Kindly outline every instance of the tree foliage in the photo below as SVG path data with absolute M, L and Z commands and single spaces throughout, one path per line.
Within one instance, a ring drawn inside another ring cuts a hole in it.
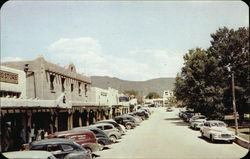
M 225 27 L 216 31 L 216 33 L 212 34 L 211 46 L 206 50 L 199 48 L 189 50 L 184 56 L 184 66 L 182 69 L 181 73 L 177 74 L 174 91 L 176 98 L 189 107 L 194 109 L 196 111 L 204 114 L 211 118 L 222 118 L 224 114 L 232 112 L 232 100 L 231 75 L 233 70 L 235 77 L 236 99 L 237 110 L 241 116 L 245 112 L 249 112 L 247 105 L 249 104 L 249 38 L 249 28 L 240 28 L 236 31 L 232 29 L 230 30 Z M 230 66 L 231 71 L 227 70 Z
M 136 98 L 138 98 L 138 91 L 132 90 L 125 90 L 123 93 L 129 96 L 129 97 L 134 96 Z
M 161 97 L 158 93 L 154 92 L 149 92 L 147 96 L 146 97 L 147 99 L 151 99 L 160 98 Z

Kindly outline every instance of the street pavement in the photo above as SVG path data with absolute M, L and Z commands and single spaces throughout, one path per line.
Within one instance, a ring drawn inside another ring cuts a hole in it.
M 190 129 L 187 125 L 187 123 L 183 122 L 178 116 L 178 111 L 177 109 L 172 112 L 166 112 L 164 108 L 153 108 L 154 112 L 148 120 L 142 122 L 141 125 L 132 130 L 130 130 L 120 139 L 118 143 L 113 144 L 108 147 L 110 148 L 96 153 L 96 154 L 100 156 L 96 159 L 238 159 L 246 155 L 248 151 L 247 149 L 241 147 L 235 143 L 231 144 L 225 143 L 211 143 L 207 140 L 200 137 L 200 132 Z

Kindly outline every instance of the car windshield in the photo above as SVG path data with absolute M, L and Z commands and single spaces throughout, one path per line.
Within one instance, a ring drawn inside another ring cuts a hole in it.
M 223 127 L 227 127 L 226 126 L 225 124 L 220 122 L 215 122 L 217 123 L 211 123 L 211 126 Z

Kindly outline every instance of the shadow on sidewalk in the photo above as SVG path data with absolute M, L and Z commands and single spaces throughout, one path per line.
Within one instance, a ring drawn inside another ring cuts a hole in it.
M 206 137 L 199 136 L 197 137 L 208 143 L 215 144 L 228 145 L 232 144 L 226 141 L 217 141 L 211 142 L 210 139 L 209 139 Z

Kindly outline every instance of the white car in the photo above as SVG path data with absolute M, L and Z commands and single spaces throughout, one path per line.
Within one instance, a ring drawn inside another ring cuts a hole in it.
M 198 120 L 194 120 L 190 123 L 190 127 L 196 130 L 199 130 L 203 125 L 204 127 L 204 122 L 206 122 L 206 119 L 196 119 Z
M 205 119 L 206 121 L 206 116 L 202 115 L 195 115 L 191 117 L 189 121 L 190 123 L 196 120 L 201 119 Z
M 210 120 L 212 121 L 207 121 L 205 122 L 203 127 L 201 127 L 200 132 L 202 137 L 206 137 L 210 139 L 211 142 L 213 142 L 217 140 L 226 141 L 231 143 L 235 140 L 235 136 L 234 132 L 228 130 L 227 128 L 227 124 L 224 123 L 224 122 L 216 120 Z
M 6 152 L 2 154 L 7 158 L 16 159 L 56 159 L 56 158 L 51 152 L 45 151 L 31 150 L 33 151 L 18 151 Z

